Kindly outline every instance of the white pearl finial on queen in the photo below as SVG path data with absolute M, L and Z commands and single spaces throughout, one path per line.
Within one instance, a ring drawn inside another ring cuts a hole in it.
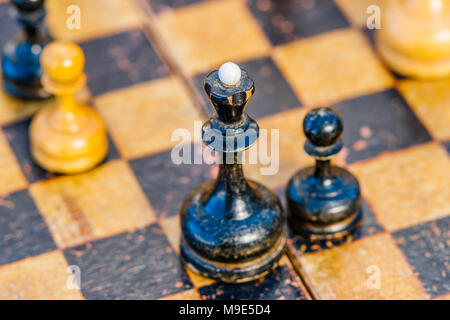
M 232 62 L 226 62 L 219 68 L 218 75 L 220 81 L 224 84 L 228 86 L 233 86 L 240 82 L 241 75 L 241 71 L 240 67 L 236 64 Z

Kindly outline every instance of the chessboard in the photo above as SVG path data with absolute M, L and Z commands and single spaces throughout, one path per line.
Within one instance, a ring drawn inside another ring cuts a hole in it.
M 374 30 L 366 29 L 367 7 L 380 0 L 84 0 L 46 0 L 46 26 L 54 38 L 77 41 L 86 55 L 87 88 L 78 96 L 95 107 L 106 122 L 110 146 L 109 154 L 101 165 L 86 173 L 68 176 L 49 174 L 33 163 L 29 150 L 28 127 L 33 113 L 54 101 L 24 102 L 0 92 L 0 299 L 450 299 L 450 80 L 429 82 L 406 79 L 388 70 L 374 49 Z M 216 175 L 218 168 L 206 164 L 176 165 L 171 161 L 171 150 L 178 142 L 171 139 L 172 131 L 186 127 L 192 134 L 191 147 L 194 154 L 203 151 L 195 121 L 206 121 L 212 110 L 203 89 L 204 76 L 227 61 L 237 62 L 255 80 L 256 91 L 247 108 L 248 114 L 257 120 L 262 129 L 279 129 L 279 171 L 274 175 L 260 175 L 262 165 L 245 165 L 246 176 L 269 186 L 284 201 L 286 183 L 296 171 L 314 162 L 303 150 L 304 137 L 301 128 L 303 117 L 314 106 L 333 106 L 344 118 L 344 148 L 334 162 L 353 172 L 360 182 L 363 196 L 363 218 L 354 234 L 335 241 L 309 242 L 290 231 L 286 251 L 277 268 L 262 279 L 240 284 L 225 284 L 201 277 L 183 268 L 179 256 L 180 231 L 178 213 L 183 200 L 193 188 Z M 20 29 L 9 15 L 9 3 L 0 0 L 0 46 Z M 67 28 L 67 7 L 78 5 L 81 13 L 80 29 Z

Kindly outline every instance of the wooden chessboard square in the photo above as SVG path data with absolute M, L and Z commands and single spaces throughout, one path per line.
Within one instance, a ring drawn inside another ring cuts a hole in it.
M 30 120 L 26 120 L 21 122 L 15 123 L 2 128 L 6 136 L 20 166 L 24 175 L 30 183 L 46 179 L 53 175 L 38 166 L 33 160 L 30 151 L 29 130 Z
M 363 33 L 368 40 L 373 50 L 377 52 L 377 56 L 381 59 L 377 48 L 376 47 L 376 42 L 375 38 L 376 38 L 377 29 L 370 29 L 366 27 L 365 26 L 362 30 Z M 389 69 L 389 71 L 393 77 L 397 80 L 403 80 L 407 78 L 391 69 Z M 386 1 L 384 0 L 374 0 L 373 3 L 379 2 L 382 4 Z M 390 67 L 386 65 L 387 69 L 388 68 Z M 382 7 L 383 6 L 379 7 L 382 8 Z
M 81 272 L 81 290 L 86 299 L 154 299 L 179 293 L 193 288 L 192 284 L 181 265 L 178 257 L 171 247 L 161 228 L 158 224 L 152 224 L 144 229 L 131 233 L 126 233 L 103 239 L 63 251 L 70 265 L 79 265 Z
M 38 100 L 34 100 L 24 101 L 13 97 L 8 94 L 2 89 L 0 92 L 0 125 L 10 124 L 27 118 L 34 114 L 38 110 L 43 107 L 54 101 L 50 99 L 40 101 Z M 0 85 L 3 89 L 3 80 L 0 74 Z
M 300 99 L 305 105 L 312 106 L 326 105 L 360 95 L 380 91 L 393 86 L 393 79 L 375 55 L 369 43 L 360 31 L 352 29 L 341 29 L 310 38 L 300 40 L 275 48 L 274 59 Z
M 193 189 L 208 180 L 216 178 L 217 167 L 212 165 L 202 164 L 193 164 L 194 153 L 201 154 L 201 145 L 189 145 L 186 150 L 191 150 L 191 164 L 176 164 L 172 161 L 171 154 L 171 150 L 155 154 L 147 157 L 131 160 L 130 165 L 141 187 L 149 200 L 159 219 L 167 218 L 178 214 L 184 200 Z
M 179 250 L 179 246 L 181 233 L 180 219 L 178 215 L 176 215 L 165 219 L 161 219 L 159 222 L 169 242 L 174 250 L 178 255 L 180 254 Z
M 338 6 L 342 11 L 350 22 L 357 27 L 366 27 L 369 17 L 374 13 L 370 10 L 368 14 L 368 8 L 375 5 L 381 8 L 383 4 L 386 0 L 334 0 Z
M 0 3 L 0 48 L 3 48 L 6 42 L 12 38 L 20 32 L 20 28 L 15 19 L 11 16 L 12 6 L 10 3 Z
M 402 253 L 389 234 L 382 233 L 329 249 L 303 255 L 300 259 L 300 263 L 307 277 L 307 282 L 319 299 L 428 299 L 427 295 Z
M 126 231 L 130 232 L 154 222 L 156 218 L 145 196 L 142 192 L 130 168 L 124 161 L 116 160 L 107 163 L 93 170 L 83 174 L 61 177 L 33 184 L 30 188 L 30 192 L 46 221 L 59 247 L 63 248 L 81 244 L 87 241 L 120 233 Z
M 301 106 L 301 102 L 297 98 L 295 94 L 278 69 L 270 57 L 262 58 L 240 63 L 239 66 L 248 72 L 249 76 L 254 80 L 256 87 L 255 93 L 248 104 L 246 111 L 249 116 L 256 119 Z M 209 72 L 195 77 L 195 84 L 210 114 L 214 113 L 214 109 L 204 92 L 204 81 Z
M 351 163 L 358 161 L 375 157 L 383 152 L 397 150 L 431 141 L 430 135 L 415 115 L 399 93 L 394 89 L 350 99 L 334 105 L 335 109 L 340 112 L 343 118 L 345 127 L 343 135 L 343 139 L 345 147 L 346 162 Z
M 443 143 L 444 148 L 446 148 L 447 152 L 448 150 L 449 156 L 450 154 L 450 140 L 448 141 Z
M 306 300 L 308 299 L 297 277 L 287 261 L 285 256 L 279 266 L 263 278 L 240 284 L 235 284 L 215 283 L 211 285 L 199 288 L 199 292 L 202 299 L 227 300 L 287 300 Z
M 207 1 L 162 13 L 157 18 L 158 30 L 180 66 L 190 75 L 205 72 L 227 61 L 239 62 L 267 55 L 270 48 L 270 44 L 261 29 L 244 4 L 239 1 L 228 0 L 224 1 Z
M 386 153 L 376 158 L 353 165 L 352 170 L 356 175 L 362 187 L 362 193 L 371 205 L 380 223 L 387 231 L 393 231 L 443 217 L 450 213 L 450 160 L 447 153 L 439 143 L 429 143 L 416 147 L 390 153 Z
M 332 0 L 313 0 L 309 1 L 289 0 L 280 1 L 274 0 L 248 0 L 247 2 L 250 9 L 261 25 L 268 37 L 275 46 L 301 38 L 314 36 L 323 33 L 342 28 L 347 28 L 349 24 L 339 9 Z
M 306 108 L 296 108 L 294 109 L 282 112 L 263 118 L 258 122 L 260 129 L 260 136 L 257 143 L 245 153 L 245 161 L 244 170 L 248 178 L 259 182 L 272 189 L 282 186 L 284 187 L 294 173 L 304 167 L 313 165 L 313 159 L 304 152 L 303 146 L 306 139 L 303 133 L 302 126 L 303 119 L 307 112 Z M 261 153 L 263 157 L 258 156 L 257 163 L 255 164 L 250 163 L 250 155 L 252 152 L 257 155 Z
M 94 1 L 88 0 L 46 0 L 47 15 L 46 22 L 54 38 L 75 41 L 81 41 L 107 35 L 112 33 L 121 32 L 139 27 L 141 24 L 141 17 L 133 1 L 125 0 L 98 0 Z M 75 23 L 75 17 L 76 11 L 73 10 L 69 11 L 70 6 L 77 6 L 80 14 L 80 24 L 78 28 Z
M 204 277 L 192 271 L 187 268 L 185 268 L 186 271 L 191 281 L 196 288 L 200 288 L 203 287 L 208 286 L 217 282 L 216 280 Z
M 17 161 L 11 148 L 3 132 L 0 132 L 0 194 L 7 194 L 11 192 L 26 188 L 27 186 L 27 181 L 24 176 Z
M 450 293 L 450 284 L 449 280 L 450 268 L 450 216 L 444 218 L 408 228 L 398 231 L 393 234 L 397 244 L 401 249 L 429 295 L 433 298 Z
M 448 295 L 445 295 L 434 298 L 434 300 L 450 300 L 450 294 L 446 294 Z
M 362 212 L 362 219 L 358 222 L 356 230 L 351 234 L 345 237 L 333 240 L 313 241 L 309 241 L 297 234 L 290 228 L 288 228 L 288 232 L 289 236 L 288 241 L 289 248 L 294 252 L 296 256 L 327 249 L 332 247 L 337 246 L 354 241 L 373 235 L 384 232 L 383 227 L 378 222 L 369 204 L 363 199 L 361 204 Z
M 58 251 L 53 251 L 48 253 L 26 259 L 7 265 L 0 267 L 0 299 L 14 300 L 18 299 L 23 300 L 29 300 L 33 299 L 44 300 L 59 300 L 63 299 L 74 300 L 80 300 L 84 298 L 76 287 L 68 287 L 69 278 L 70 274 L 69 267 L 62 253 Z
M 44 221 L 38 211 L 32 199 L 26 190 L 22 190 L 0 198 L 0 253 L 0 265 L 17 261 L 29 256 L 35 256 L 55 249 L 56 246 Z
M 201 299 L 197 290 L 196 289 L 192 289 L 190 290 L 184 291 L 179 293 L 168 296 L 159 299 L 162 300 L 201 300 Z
M 185 6 L 194 4 L 199 2 L 206 1 L 204 0 L 146 0 L 155 13 L 159 13 L 176 8 L 179 8 Z
M 128 88 L 113 91 L 96 97 L 95 105 L 105 120 L 111 134 L 123 156 L 130 159 L 169 149 L 179 142 L 171 140 L 172 133 L 177 129 L 187 129 L 193 137 L 194 122 L 202 120 L 185 87 L 177 77 L 169 77 L 139 84 Z M 200 122 L 198 136 L 200 138 Z
M 88 87 L 94 95 L 97 95 L 121 88 L 127 87 L 135 84 L 167 76 L 169 72 L 167 67 L 160 58 L 142 30 L 133 30 L 126 32 L 112 35 L 107 37 L 94 39 L 80 44 L 86 56 L 86 71 L 88 78 Z
M 445 140 L 450 139 L 450 85 L 450 80 L 432 81 L 421 81 L 407 80 L 400 82 L 399 89 L 401 93 L 434 138 L 440 140 Z
M 112 160 L 115 160 L 121 158 L 121 157 L 115 143 L 112 139 L 109 133 L 110 132 L 107 132 L 108 148 L 107 154 L 105 158 L 102 163 L 102 164 Z
M 167 238 L 175 252 L 180 256 L 179 245 L 181 236 L 181 232 L 180 219 L 178 214 L 169 218 L 163 219 L 159 221 L 160 224 Z M 189 277 L 191 282 L 193 283 L 194 287 L 198 288 L 209 285 L 216 282 L 215 280 L 203 277 L 193 272 L 186 268 L 186 271 Z

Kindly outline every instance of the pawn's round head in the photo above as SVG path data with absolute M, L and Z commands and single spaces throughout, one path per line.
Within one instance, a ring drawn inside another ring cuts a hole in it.
M 231 62 L 226 62 L 220 67 L 218 71 L 218 75 L 220 82 L 226 85 L 227 86 L 234 86 L 238 84 L 241 78 L 241 74 L 242 74 L 240 67 L 236 64 Z
M 64 41 L 55 41 L 45 47 L 41 55 L 41 65 L 43 69 L 44 75 L 51 79 L 54 82 L 72 82 L 77 80 L 84 75 L 84 71 L 85 58 L 82 49 L 75 43 Z
M 306 136 L 313 145 L 323 147 L 335 144 L 341 137 L 343 130 L 343 122 L 339 113 L 333 109 L 324 107 L 311 110 L 305 117 L 303 123 L 303 129 Z
M 40 9 L 43 8 L 44 0 L 12 0 L 12 4 L 20 11 L 25 12 L 32 12 Z

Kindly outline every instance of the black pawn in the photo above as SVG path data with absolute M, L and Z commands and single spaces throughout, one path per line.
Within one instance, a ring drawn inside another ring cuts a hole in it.
M 238 163 L 241 152 L 251 146 L 258 138 L 259 130 L 257 123 L 244 112 L 247 103 L 254 92 L 254 83 L 242 69 L 239 83 L 233 86 L 226 86 L 220 81 L 217 70 L 210 73 L 205 80 L 205 90 L 216 111 L 215 115 L 204 124 L 202 134 L 205 144 L 220 154 L 223 160 L 216 180 L 207 182 L 196 188 L 186 199 L 181 209 L 181 224 L 182 236 L 180 244 L 182 259 L 189 269 L 206 277 L 232 283 L 249 281 L 264 275 L 276 266 L 283 253 L 285 242 L 285 224 L 286 218 L 277 196 L 264 186 L 255 182 L 246 180 L 243 173 L 242 164 Z
M 43 49 L 51 40 L 51 38 L 44 27 L 43 23 L 45 16 L 44 0 L 12 0 L 13 9 L 13 13 L 19 24 L 22 26 L 23 30 L 18 36 L 8 41 L 3 48 L 2 55 L 2 64 L 3 86 L 6 92 L 13 96 L 24 99 L 41 99 L 49 97 L 51 95 L 42 88 L 40 80 L 42 73 L 40 62 L 40 55 Z
M 287 198 L 289 223 L 292 229 L 310 240 L 331 239 L 342 237 L 353 231 L 358 221 L 361 217 L 361 201 L 359 184 L 356 178 L 345 169 L 331 165 L 331 158 L 340 151 L 343 145 L 340 139 L 343 131 L 343 122 L 339 113 L 330 108 L 317 108 L 310 111 L 306 116 L 303 122 L 303 129 L 307 139 L 304 147 L 306 152 L 316 159 L 316 165 L 302 169 L 291 178 L 286 189 Z

